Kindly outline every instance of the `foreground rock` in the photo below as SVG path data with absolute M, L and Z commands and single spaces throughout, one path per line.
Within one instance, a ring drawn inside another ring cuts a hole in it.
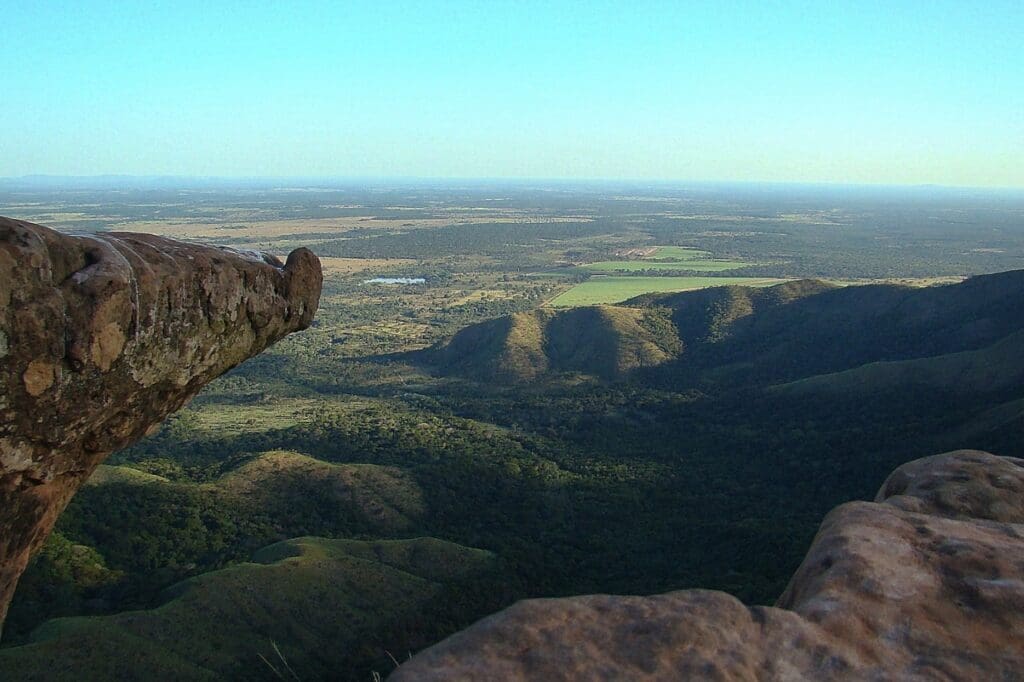
M 592 596 L 520 602 L 417 655 L 393 674 L 391 680 L 790 680 L 861 679 L 941 680 L 1024 679 L 1024 461 L 973 451 L 959 451 L 911 462 L 897 469 L 884 484 L 874 503 L 856 502 L 837 507 L 826 518 L 805 559 L 776 607 L 747 607 L 725 593 L 691 590 L 649 597 Z
M 43 542 L 57 518 L 80 485 L 111 452 L 138 440 L 168 415 L 181 407 L 211 380 L 291 332 L 309 327 L 318 306 L 322 277 L 318 259 L 306 249 L 295 250 L 284 265 L 272 257 L 183 243 L 150 235 L 109 233 L 78 237 L 64 235 L 30 223 L 0 218 L 0 623 L 31 552 Z

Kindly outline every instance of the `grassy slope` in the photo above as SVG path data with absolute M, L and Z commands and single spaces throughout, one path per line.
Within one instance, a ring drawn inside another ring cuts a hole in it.
M 365 520 L 379 527 L 393 530 L 408 527 L 413 520 L 424 513 L 422 494 L 408 473 L 396 468 L 367 464 L 331 464 L 291 451 L 271 451 L 263 454 L 222 477 L 215 485 L 227 494 L 245 499 L 251 504 L 265 508 L 280 500 L 287 504 L 302 496 L 319 496 L 328 504 L 345 505 Z
M 369 464 L 333 464 L 290 451 L 271 451 L 259 455 L 211 483 L 170 482 L 165 478 L 122 466 L 101 465 L 85 484 L 89 487 L 108 485 L 162 485 L 170 487 L 194 488 L 208 494 L 223 496 L 227 502 L 265 512 L 288 507 L 311 500 L 336 510 L 342 508 L 353 517 L 380 530 L 394 531 L 405 528 L 424 512 L 422 495 L 416 484 L 408 474 L 396 468 Z
M 689 344 L 719 341 L 729 337 L 734 325 L 742 319 L 812 296 L 831 290 L 834 286 L 815 280 L 797 280 L 763 288 L 755 288 L 734 285 L 709 288 L 694 292 L 683 292 L 676 294 L 648 294 L 627 301 L 624 305 L 640 307 L 666 307 L 673 310 L 672 318 L 678 329 L 681 337 Z
M 680 345 L 667 319 L 658 311 L 639 310 L 610 306 L 597 306 L 564 311 L 551 318 L 545 336 L 545 352 L 553 367 L 559 370 L 583 373 L 610 379 L 619 378 L 638 367 L 654 367 L 672 358 L 680 351 Z
M 625 306 L 584 306 L 561 310 L 545 309 L 513 315 L 472 326 L 461 331 L 448 343 L 429 355 L 444 372 L 513 382 L 532 380 L 550 371 L 574 372 L 610 379 L 621 378 L 635 369 L 657 367 L 678 357 L 686 344 L 713 342 L 727 337 L 731 326 L 744 317 L 831 289 L 830 285 L 808 280 L 785 283 L 766 288 L 723 286 L 698 291 L 661 295 L 648 293 L 628 300 Z M 729 280 L 717 278 L 718 283 Z
M 207 483 L 197 483 L 168 468 L 173 481 L 129 466 L 100 466 L 72 502 L 59 527 L 29 567 L 7 620 L 7 641 L 19 641 L 45 618 L 74 614 L 106 612 L 112 603 L 133 609 L 150 604 L 160 588 L 191 575 L 248 558 L 254 549 L 284 538 L 307 535 L 331 537 L 401 537 L 422 531 L 426 502 L 412 472 L 385 465 L 324 462 L 290 451 L 271 451 L 259 455 L 231 458 L 238 467 Z
M 977 277 L 959 284 L 928 288 L 882 285 L 842 288 L 814 280 L 793 281 L 762 288 L 727 286 L 670 294 L 646 294 L 627 300 L 624 306 L 579 307 L 566 310 L 541 309 L 465 329 L 437 354 L 442 371 L 524 382 L 551 371 L 575 372 L 605 378 L 620 378 L 637 368 L 660 368 L 644 373 L 647 378 L 664 386 L 709 383 L 760 385 L 784 382 L 866 366 L 841 381 L 861 383 L 861 388 L 914 382 L 948 386 L 958 381 L 971 390 L 1005 384 L 1019 376 L 1015 351 L 1020 345 L 1018 336 L 982 355 L 952 356 L 948 360 L 872 367 L 871 363 L 902 362 L 983 349 L 1020 330 L 1024 322 L 1024 275 L 1024 271 Z M 824 379 L 809 386 L 824 387 L 840 379 Z M 672 324 L 656 323 L 669 310 Z
M 470 593 L 476 580 L 487 582 L 496 562 L 491 554 L 430 538 L 395 541 L 365 541 L 298 538 L 270 546 L 254 554 L 253 563 L 241 564 L 190 579 L 169 590 L 170 600 L 158 608 L 103 617 L 58 619 L 39 627 L 29 645 L 0 650 L 0 678 L 16 680 L 147 680 L 159 673 L 160 679 L 275 679 L 260 655 L 282 668 L 271 642 L 276 643 L 300 679 L 369 679 L 372 667 L 386 673 L 387 649 L 401 656 L 437 637 L 437 627 L 478 615 L 445 590 L 460 585 Z
M 91 475 L 87 481 L 86 485 L 98 485 L 121 484 L 131 485 L 150 484 L 170 484 L 169 480 L 165 477 L 127 467 L 104 465 L 100 465 Z
M 759 290 L 733 286 L 667 295 L 645 295 L 626 302 L 630 307 L 668 306 L 686 349 L 676 362 L 645 378 L 663 386 L 706 385 L 767 385 L 849 370 L 880 362 L 901 362 L 983 349 L 1019 331 L 1024 325 L 1024 270 L 972 278 L 959 284 L 925 288 L 878 284 L 843 288 L 812 280 L 797 281 Z M 868 368 L 856 376 L 870 384 L 872 377 L 884 383 L 888 372 L 905 370 L 924 383 L 941 382 L 938 373 L 974 374 L 968 381 L 980 386 L 990 383 L 983 359 L 953 358 L 950 365 L 936 361 L 928 371 L 925 364 Z M 933 379 L 923 377 L 930 370 Z M 824 387 L 829 380 L 814 385 Z
M 879 285 L 830 289 L 791 300 L 788 304 L 765 307 L 761 313 L 734 320 L 718 341 L 699 350 L 694 360 L 702 367 L 715 367 L 735 374 L 734 381 L 765 383 L 793 380 L 850 369 L 874 362 L 911 360 L 986 348 L 1024 326 L 1024 270 L 973 278 L 960 284 L 926 288 Z
M 679 352 L 680 344 L 669 321 L 661 311 L 603 306 L 556 311 L 546 309 L 517 314 L 472 326 L 460 332 L 446 344 L 426 356 L 444 372 L 509 382 L 531 381 L 549 372 L 570 372 L 615 379 L 638 367 L 656 366 L 672 358 Z
M 837 393 L 867 395 L 881 391 L 890 391 L 908 388 L 954 390 L 975 392 L 1000 391 L 1020 384 L 1024 379 L 1024 330 L 1011 335 L 992 345 L 982 349 L 903 361 L 875 362 L 841 372 L 816 376 L 772 388 L 780 395 L 801 395 L 820 393 Z

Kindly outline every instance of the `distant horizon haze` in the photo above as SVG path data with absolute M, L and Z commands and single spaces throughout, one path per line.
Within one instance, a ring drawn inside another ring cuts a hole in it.
M 143 189 L 187 190 L 194 189 L 314 190 L 420 187 L 436 189 L 456 189 L 461 185 L 499 189 L 503 187 L 520 188 L 532 185 L 539 189 L 549 188 L 619 190 L 636 189 L 675 191 L 698 190 L 785 190 L 830 191 L 932 192 L 943 193 L 975 192 L 1024 196 L 1024 187 L 952 185 L 929 183 L 865 183 L 814 181 L 779 181 L 654 178 L 544 177 L 375 176 L 315 176 L 295 175 L 285 176 L 134 174 L 109 173 L 90 175 L 31 174 L 20 176 L 0 177 L 0 191 L 82 189 L 98 190 Z
M 1024 4 L 1018 0 L 857 2 L 608 2 L 474 1 L 241 3 L 186 0 L 132 4 L 103 0 L 65 2 L 11 3 L 0 26 L 0 86 L 7 99 L 0 111 L 0 176 L 124 176 L 486 179 L 654 182 L 728 182 L 1024 188 Z

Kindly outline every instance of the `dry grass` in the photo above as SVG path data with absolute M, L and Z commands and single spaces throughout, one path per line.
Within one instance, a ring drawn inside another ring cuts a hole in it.
M 854 286 L 883 284 L 916 287 L 926 287 L 960 283 L 967 278 L 960 276 L 940 276 L 938 277 L 914 278 L 890 278 L 868 279 L 824 279 L 824 281 L 841 286 Z
M 508 291 L 492 289 L 483 289 L 466 293 L 453 301 L 449 305 L 456 306 L 486 300 L 504 300 L 513 298 L 514 294 Z
M 407 229 L 411 227 L 434 227 L 446 225 L 451 221 L 436 219 L 374 219 L 368 216 L 340 217 L 342 218 L 246 221 L 243 217 L 238 222 L 150 221 L 138 221 L 121 224 L 115 228 L 119 231 L 134 231 L 178 238 L 201 239 L 215 241 L 219 239 L 275 239 L 309 233 L 336 233 L 340 235 L 348 231 L 367 228 L 384 229 Z
M 254 239 L 272 240 L 312 233 L 335 233 L 340 236 L 349 231 L 368 228 L 401 231 L 412 229 L 433 228 L 457 224 L 528 223 L 579 222 L 590 218 L 508 215 L 486 209 L 462 209 L 467 213 L 449 209 L 443 216 L 432 218 L 409 218 L 379 219 L 372 216 L 352 216 L 333 218 L 307 218 L 276 220 L 261 220 L 259 214 L 231 213 L 220 220 L 130 221 L 118 224 L 111 229 L 126 232 L 140 232 L 183 239 L 197 239 L 209 241 L 240 239 Z M 70 218 L 81 214 L 66 214 Z
M 340 276 L 349 275 L 354 273 L 415 264 L 416 260 L 399 258 L 387 259 L 371 259 L 357 258 L 325 257 L 321 256 L 320 259 L 325 276 Z

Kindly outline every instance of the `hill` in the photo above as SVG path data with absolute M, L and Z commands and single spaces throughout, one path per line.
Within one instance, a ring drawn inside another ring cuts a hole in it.
M 737 385 L 778 383 L 855 368 L 869 363 L 912 360 L 983 349 L 1024 328 L 1024 270 L 974 277 L 956 284 L 923 288 L 892 285 L 875 285 L 835 288 L 812 282 L 795 282 L 759 291 L 714 290 L 670 297 L 649 297 L 633 305 L 668 305 L 688 351 L 662 376 L 671 376 L 674 382 Z
M 905 390 L 935 390 L 976 392 L 1005 390 L 1024 383 L 1024 331 L 1018 331 L 985 348 L 910 360 L 875 362 L 838 373 L 819 375 L 772 388 L 779 395 L 794 396 L 826 392 L 865 396 L 871 393 Z
M 426 508 L 422 493 L 410 472 L 375 464 L 328 463 L 291 451 L 275 450 L 246 458 L 240 465 L 211 481 L 172 480 L 128 466 L 100 465 L 73 501 L 59 528 L 76 538 L 73 543 L 58 531 L 35 559 L 13 605 L 7 631 L 23 636 L 46 618 L 73 613 L 105 612 L 112 601 L 136 608 L 150 604 L 164 586 L 196 573 L 246 559 L 254 550 L 273 541 L 301 535 L 400 537 L 419 528 Z
M 675 357 L 681 350 L 680 342 L 665 311 L 657 309 L 597 306 L 560 310 L 542 309 L 519 313 L 474 325 L 460 331 L 448 342 L 419 355 L 420 359 L 446 373 L 513 383 L 529 381 L 550 373 L 578 373 L 612 380 L 621 378 L 637 368 L 657 366 Z
M 169 589 L 160 607 L 108 616 L 68 618 L 50 621 L 35 631 L 30 644 L 0 650 L 0 678 L 30 681 L 161 679 L 213 680 L 218 679 L 279 679 L 277 672 L 290 677 L 289 667 L 301 679 L 368 680 L 374 670 L 385 672 L 394 667 L 387 652 L 400 656 L 434 641 L 456 622 L 467 624 L 496 603 L 488 594 L 501 595 L 498 564 L 493 554 L 430 538 L 393 541 L 331 540 L 307 537 L 277 543 L 257 551 L 250 561 L 190 579 Z
M 349 463 L 343 464 L 327 463 L 299 453 L 287 451 L 265 452 L 225 475 L 212 485 L 225 494 L 260 510 L 292 508 L 297 504 L 305 504 L 318 509 L 342 509 L 358 521 L 385 532 L 408 528 L 413 520 L 424 513 L 422 495 L 409 473 L 393 467 Z
M 499 318 L 464 329 L 447 342 L 417 357 L 442 373 L 512 384 L 566 371 L 607 379 L 630 379 L 662 388 L 760 386 L 845 371 L 872 363 L 905 361 L 982 350 L 1024 329 L 1024 270 L 974 277 L 956 284 L 923 288 L 887 284 L 841 287 L 814 280 L 793 281 L 767 288 L 729 286 L 672 294 L 647 294 L 620 305 L 557 311 L 543 309 Z M 951 359 L 962 372 L 980 365 L 961 358 Z M 996 353 L 1005 358 L 1012 342 Z M 931 369 L 930 374 L 955 371 Z

